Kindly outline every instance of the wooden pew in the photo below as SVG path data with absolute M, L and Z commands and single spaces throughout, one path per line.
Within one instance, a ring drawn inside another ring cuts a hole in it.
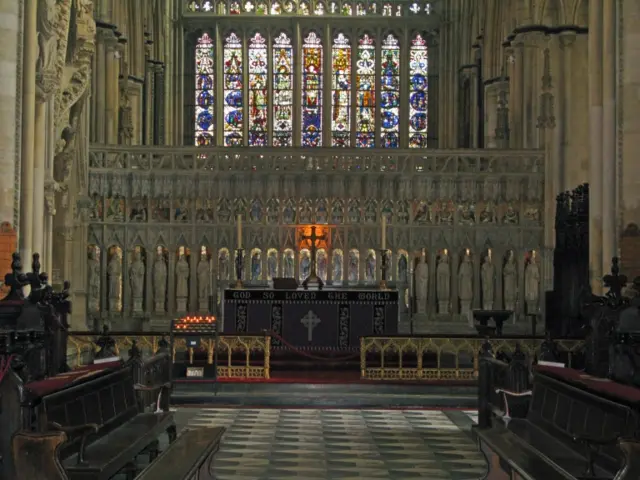
M 640 478 L 640 390 L 616 384 L 605 379 L 596 379 L 574 370 L 554 367 L 537 367 L 534 374 L 532 398 L 525 418 L 510 418 L 505 422 L 490 419 L 474 428 L 474 433 L 481 449 L 487 454 L 500 457 L 500 469 L 515 478 L 521 478 L 527 480 L 550 479 L 599 479 L 636 480 Z M 494 473 L 490 470 L 488 479 Z
M 214 474 L 212 466 L 213 455 L 217 452 L 221 438 L 225 430 L 222 426 L 214 428 L 199 428 L 182 432 L 178 437 L 162 454 L 137 476 L 134 480 L 155 480 L 161 478 L 176 480 L 214 480 Z
M 135 458 L 143 452 L 149 452 L 151 459 L 157 455 L 156 447 L 158 436 L 164 432 L 168 434 L 170 443 L 176 439 L 176 430 L 172 413 L 166 411 L 156 412 L 145 412 L 137 396 L 139 390 L 154 391 L 165 390 L 168 397 L 167 385 L 145 386 L 135 384 L 131 365 L 124 366 L 120 363 L 93 366 L 71 372 L 67 376 L 72 378 L 70 383 L 60 385 L 60 376 L 26 385 L 28 390 L 26 418 L 32 418 L 30 431 L 19 431 L 13 436 L 14 460 L 18 461 L 18 451 L 34 462 L 34 458 L 48 468 L 37 478 L 46 479 L 68 478 L 72 480 L 79 479 L 109 479 L 118 472 L 127 471 L 128 478 L 133 479 L 136 473 Z M 28 468 L 24 461 L 16 464 L 16 479 L 31 478 L 20 469 Z M 66 437 L 64 443 L 56 444 L 61 437 L 56 438 L 53 432 L 62 432 Z

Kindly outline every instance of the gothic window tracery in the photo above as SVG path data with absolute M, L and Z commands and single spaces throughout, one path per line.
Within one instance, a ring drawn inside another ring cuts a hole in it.
M 350 147 L 351 117 L 350 109 L 351 103 L 351 42 L 343 33 L 339 33 L 333 40 L 332 53 L 332 102 L 331 109 L 332 147 Z
M 293 129 L 293 51 L 290 38 L 285 32 L 281 32 L 274 40 L 272 57 L 273 73 L 273 95 L 274 99 L 273 106 L 273 146 L 278 147 L 292 147 Z
M 256 33 L 251 37 L 248 51 L 249 89 L 249 136 L 248 140 L 249 146 L 267 146 L 267 120 L 268 112 L 267 91 L 268 87 L 267 82 L 267 71 L 268 61 L 266 40 L 260 33 Z
M 322 96 L 323 78 L 323 51 L 322 42 L 319 36 L 312 30 L 304 39 L 302 54 L 303 69 L 302 76 L 302 147 L 317 147 L 322 146 L 322 118 L 323 100 Z
M 284 30 L 250 32 L 226 31 L 220 37 L 220 57 L 215 52 L 216 41 L 206 33 L 199 38 L 195 47 L 195 100 L 194 143 L 198 146 L 214 146 L 218 142 L 225 147 L 289 147 L 426 148 L 428 135 L 428 45 L 422 33 L 410 35 L 407 46 L 401 44 L 399 32 L 388 31 L 378 41 L 371 33 L 363 32 L 357 35 L 339 31 L 326 39 L 316 30 L 307 31 L 297 48 L 291 32 Z M 408 101 L 406 111 L 399 106 L 402 94 Z M 406 67 L 400 64 L 405 55 L 408 61 Z M 218 86 L 214 80 L 216 70 L 219 76 Z M 325 86 L 324 74 L 330 75 Z
M 381 146 L 385 148 L 399 148 L 399 127 L 400 119 L 399 115 L 400 93 L 400 47 L 398 38 L 392 34 L 388 34 L 383 40 L 381 54 L 381 99 L 380 103 L 381 109 Z
M 241 146 L 243 142 L 243 87 L 244 83 L 243 72 L 244 68 L 243 61 L 242 41 L 235 32 L 231 32 L 225 41 L 224 52 L 224 93 L 224 145 L 230 147 Z
M 427 137 L 428 117 L 427 113 L 428 103 L 428 56 L 426 42 L 420 34 L 416 34 L 412 40 L 410 50 L 409 73 L 409 148 L 425 148 L 427 145 Z
M 198 146 L 209 146 L 213 145 L 213 138 L 215 125 L 214 118 L 214 56 L 213 41 L 206 32 L 198 41 L 196 48 L 196 60 L 195 64 L 196 72 L 196 115 L 195 144 Z

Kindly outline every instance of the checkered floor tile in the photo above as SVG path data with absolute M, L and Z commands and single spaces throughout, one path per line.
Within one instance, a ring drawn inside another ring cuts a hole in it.
M 474 423 L 478 423 L 478 411 L 476 410 L 466 410 L 462 412 L 469 417 Z
M 484 476 L 486 468 L 484 459 L 468 435 L 452 422 L 444 412 L 419 410 L 361 410 L 223 409 L 201 409 L 187 420 L 186 427 L 209 426 L 225 426 L 227 430 L 214 461 L 217 480 L 283 479 L 328 480 L 372 478 L 385 479 L 476 480 Z

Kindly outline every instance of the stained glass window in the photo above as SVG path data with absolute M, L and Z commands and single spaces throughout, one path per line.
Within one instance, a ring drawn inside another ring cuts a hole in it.
M 351 118 L 351 48 L 349 39 L 341 33 L 334 39 L 331 53 L 332 55 L 332 107 L 331 114 L 332 146 L 337 147 L 350 147 Z
M 425 148 L 427 145 L 428 111 L 428 54 L 426 42 L 421 35 L 417 34 L 413 39 L 410 47 L 409 76 L 409 148 Z
M 267 93 L 268 83 L 268 58 L 266 40 L 260 33 L 257 33 L 250 39 L 248 53 L 249 89 L 249 97 L 248 101 L 249 111 L 249 136 L 248 140 L 249 146 L 267 146 L 267 135 L 268 126 L 267 122 L 268 112 Z
M 214 57 L 213 41 L 206 32 L 198 41 L 195 52 L 196 83 L 195 94 L 196 107 L 195 108 L 195 144 L 198 146 L 211 146 L 214 142 Z
M 321 40 L 316 33 L 311 31 L 304 40 L 302 55 L 303 70 L 302 75 L 302 147 L 317 147 L 322 146 L 322 70 L 323 64 L 322 60 L 323 50 Z
M 273 146 L 282 147 L 292 147 L 293 127 L 293 51 L 290 38 L 282 31 L 275 39 L 272 52 L 273 60 Z
M 376 102 L 375 85 L 375 49 L 374 40 L 369 35 L 365 34 L 359 40 L 356 68 L 356 146 L 363 148 L 371 148 L 375 146 L 375 106 Z
M 380 103 L 381 115 L 381 146 L 385 148 L 397 148 L 399 145 L 399 107 L 400 97 L 399 93 L 400 81 L 399 61 L 400 53 L 399 41 L 394 35 L 390 34 L 382 41 L 381 58 L 381 99 Z
M 224 140 L 225 146 L 241 146 L 243 142 L 243 60 L 242 43 L 240 39 L 233 31 L 226 39 L 224 46 L 224 92 Z

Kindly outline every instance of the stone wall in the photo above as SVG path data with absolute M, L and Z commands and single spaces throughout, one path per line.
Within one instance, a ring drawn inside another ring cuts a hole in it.
M 0 52 L 0 98 L 0 170 L 3 174 L 0 178 L 0 222 L 8 222 L 13 225 L 17 224 L 18 217 L 17 200 L 19 193 L 16 188 L 19 182 L 19 156 L 17 152 L 19 136 L 18 132 L 21 124 L 17 119 L 20 112 L 18 99 L 22 89 L 20 84 L 21 78 L 18 58 L 21 57 L 21 27 L 22 1 L 15 0 L 0 2 L 0 41 L 2 45 Z
M 621 260 L 623 272 L 632 277 L 640 274 L 634 259 L 640 258 L 640 237 L 637 233 L 637 226 L 640 222 L 640 69 L 640 3 L 634 0 L 618 0 L 618 7 L 618 93 L 617 101 L 618 137 L 618 158 L 619 166 L 618 179 L 620 192 L 619 199 L 619 227 L 622 231 L 621 248 Z

